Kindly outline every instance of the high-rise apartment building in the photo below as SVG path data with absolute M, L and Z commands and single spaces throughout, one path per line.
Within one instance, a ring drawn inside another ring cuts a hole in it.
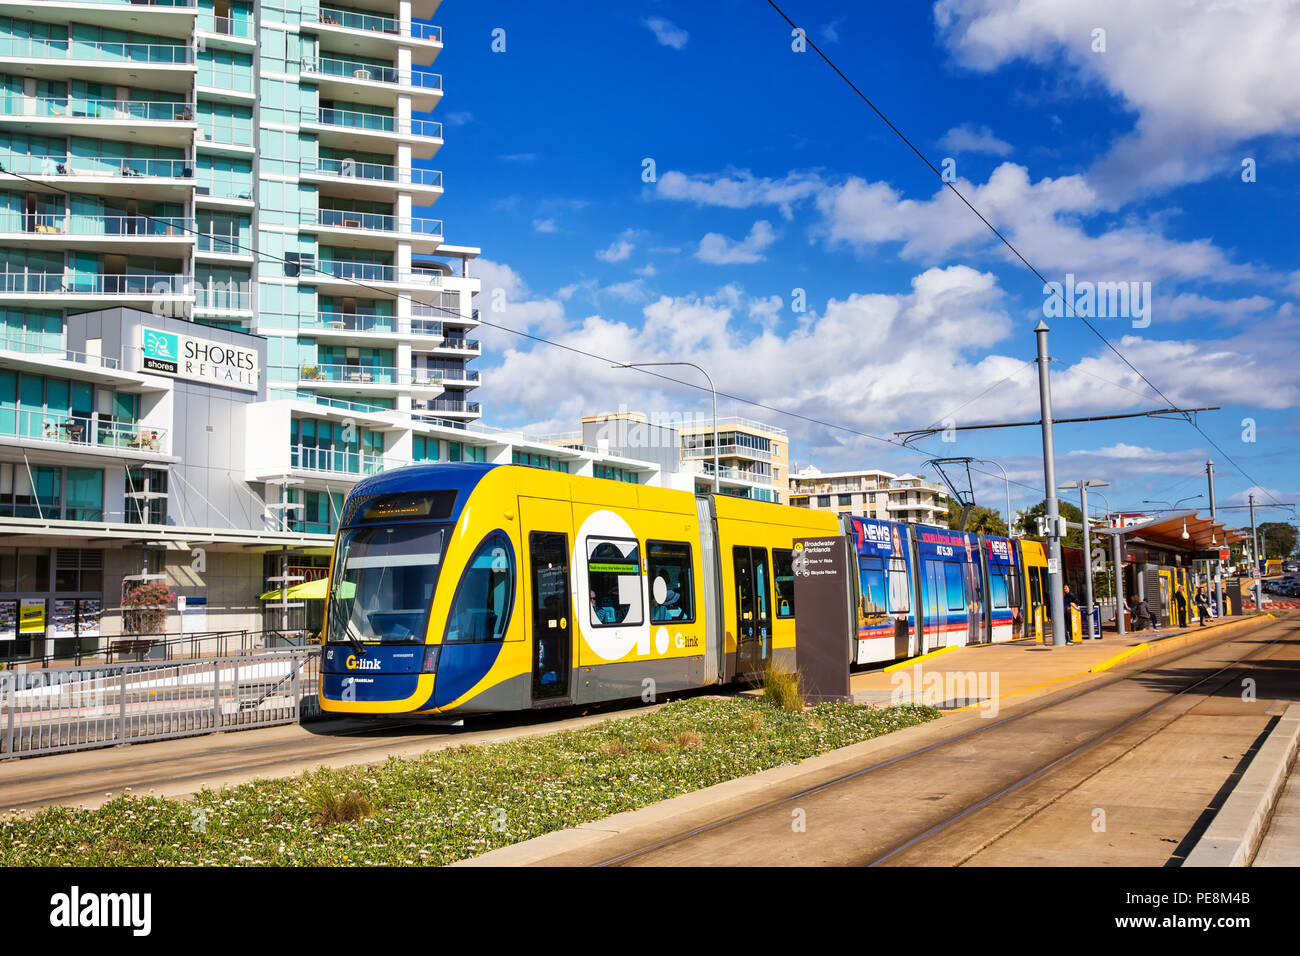
M 796 506 L 885 520 L 942 525 L 947 512 L 946 491 L 942 485 L 912 474 L 897 475 L 878 470 L 824 473 L 810 466 L 789 478 L 789 504 Z

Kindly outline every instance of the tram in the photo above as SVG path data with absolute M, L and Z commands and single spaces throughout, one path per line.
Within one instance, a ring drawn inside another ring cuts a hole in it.
M 823 512 L 738 498 L 670 490 L 511 465 L 458 463 L 411 466 L 358 482 L 345 501 L 332 563 L 324 626 L 321 709 L 338 714 L 460 716 L 616 700 L 757 678 L 773 663 L 793 669 L 795 646 L 794 541 L 800 538 L 847 534 L 859 565 L 844 600 L 858 609 L 858 626 L 844 651 L 853 665 L 878 665 L 948 646 L 1018 639 L 1033 613 L 1021 541 Z

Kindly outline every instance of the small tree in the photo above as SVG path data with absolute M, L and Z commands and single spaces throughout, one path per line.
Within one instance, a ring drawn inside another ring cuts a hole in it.
M 136 634 L 160 633 L 164 629 L 168 612 L 175 599 L 173 592 L 162 582 L 153 581 L 138 584 L 123 593 L 122 603 L 125 631 Z

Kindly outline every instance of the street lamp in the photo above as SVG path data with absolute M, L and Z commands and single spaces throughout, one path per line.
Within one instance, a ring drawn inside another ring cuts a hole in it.
M 1008 531 L 1008 537 L 1014 537 L 1012 526 L 1011 503 L 1009 484 L 1009 480 L 1006 470 L 1000 463 L 995 460 L 989 459 L 973 459 L 979 462 L 993 464 L 998 467 L 1002 471 L 1006 488 L 1006 520 Z
M 1087 491 L 1088 487 L 1106 487 L 1110 483 L 1099 480 L 1081 480 L 1063 483 L 1057 486 L 1061 491 L 1078 487 L 1081 494 L 1081 508 L 1086 591 L 1086 608 L 1085 612 L 1086 622 L 1082 629 L 1081 639 L 1099 638 L 1100 634 L 1093 634 L 1093 610 L 1094 598 L 1088 512 Z
M 610 367 L 617 369 L 676 366 L 691 367 L 702 373 L 708 382 L 712 394 L 713 408 L 714 494 L 720 493 L 720 481 L 718 431 L 717 424 L 717 392 L 711 377 L 704 369 L 694 363 L 686 362 L 648 362 L 646 363 L 631 363 L 615 364 Z
M 1192 495 L 1177 500 L 1168 510 L 1172 511 L 1176 511 L 1182 502 L 1203 498 L 1203 494 Z M 1141 503 L 1148 504 L 1169 504 L 1169 501 L 1159 500 L 1145 500 Z

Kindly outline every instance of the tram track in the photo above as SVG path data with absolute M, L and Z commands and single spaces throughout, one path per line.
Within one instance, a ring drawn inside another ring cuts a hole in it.
M 1125 670 L 1054 695 L 950 737 L 835 776 L 710 821 L 603 858 L 583 861 L 598 866 L 643 865 L 688 865 L 715 862 L 745 862 L 742 846 L 759 839 L 778 863 L 850 865 L 887 865 L 904 861 L 925 862 L 923 849 L 987 809 L 1016 799 L 1028 789 L 1098 750 L 1108 750 L 1101 767 L 1110 766 L 1182 716 L 1163 722 L 1153 719 L 1175 707 L 1218 692 L 1235 678 L 1233 672 L 1286 646 L 1294 647 L 1299 623 L 1283 620 L 1164 657 L 1135 670 Z M 1007 736 L 1001 760 L 1011 767 L 1010 773 L 983 773 L 983 786 L 943 788 L 944 773 L 980 774 L 980 747 Z M 839 832 L 814 834 L 816 827 L 832 831 L 822 820 L 834 818 L 837 808 L 847 814 L 855 804 L 880 807 L 873 822 L 849 819 Z M 1212 660 L 1235 644 L 1245 645 L 1275 633 L 1273 638 L 1223 660 Z M 997 840 L 1043 808 L 1038 805 L 1018 820 L 1014 818 L 990 839 Z M 808 832 L 792 832 L 791 812 L 806 812 Z M 1209 674 L 1204 664 L 1179 678 L 1176 667 L 1210 658 Z M 1044 752 L 1043 739 L 1064 738 L 1064 745 Z M 952 863 L 963 863 L 989 843 L 984 841 Z M 1158 692 L 1143 684 L 1175 684 Z M 1089 716 L 1090 709 L 1106 712 L 1106 717 Z M 1089 709 L 1109 695 L 1117 699 Z M 920 800 L 906 801 L 909 792 Z

